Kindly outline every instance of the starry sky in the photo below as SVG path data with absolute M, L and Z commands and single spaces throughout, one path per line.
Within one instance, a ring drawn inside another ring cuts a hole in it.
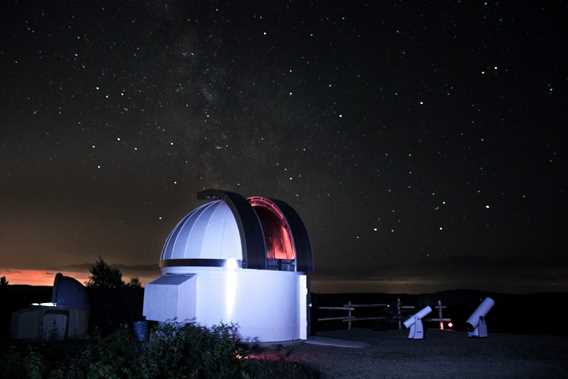
M 567 5 L 563 0 L 528 4 L 511 1 L 361 2 L 279 1 L 234 2 L 165 0 L 129 1 L 5 1 L 0 16 L 0 273 L 14 283 L 48 284 L 59 269 L 83 279 L 98 255 L 120 268 L 126 277 L 139 276 L 145 281 L 156 275 L 163 240 L 181 217 L 199 203 L 194 193 L 207 187 L 275 197 L 289 202 L 302 216 L 310 234 L 316 266 L 311 289 L 321 292 L 362 291 L 413 292 L 466 288 L 511 292 L 568 291 L 568 262 L 565 236 L 568 182 L 566 178 L 566 124 L 568 104 Z

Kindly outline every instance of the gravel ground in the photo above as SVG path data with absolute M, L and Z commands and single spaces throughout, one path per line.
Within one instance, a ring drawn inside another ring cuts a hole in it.
M 282 354 L 286 354 L 288 360 L 300 361 L 318 369 L 324 378 L 497 378 L 568 378 L 568 337 L 527 335 L 490 334 L 489 338 L 479 339 L 467 338 L 463 332 L 441 332 L 437 330 L 428 330 L 425 339 L 420 341 L 406 339 L 406 331 L 376 331 L 360 329 L 349 331 L 321 332 L 318 336 L 366 343 L 366 347 L 358 349 L 306 344 L 288 346 Z

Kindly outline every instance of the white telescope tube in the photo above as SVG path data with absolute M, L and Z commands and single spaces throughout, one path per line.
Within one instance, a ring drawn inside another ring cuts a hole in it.
M 485 319 L 486 314 L 490 311 L 493 306 L 494 306 L 495 302 L 492 298 L 488 297 L 483 300 L 483 301 L 466 321 L 466 328 L 468 332 L 468 336 L 473 337 L 488 337 L 487 326 Z
M 427 306 L 412 316 L 404 322 L 405 327 L 410 329 L 408 337 L 410 339 L 424 339 L 424 327 L 421 319 L 431 312 L 432 310 L 430 306 Z
M 404 325 L 406 328 L 410 328 L 417 321 L 421 319 L 427 315 L 431 312 L 432 312 L 432 308 L 430 306 L 426 306 L 426 307 L 420 310 L 420 311 L 413 315 L 405 321 L 404 320 Z
M 466 321 L 466 326 L 470 331 L 476 328 L 479 323 L 480 319 L 486 316 L 486 315 L 491 309 L 494 306 L 495 302 L 491 297 L 486 297 L 482 302 Z

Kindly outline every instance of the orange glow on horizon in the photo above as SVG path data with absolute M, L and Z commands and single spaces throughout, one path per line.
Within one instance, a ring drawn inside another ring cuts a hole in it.
M 77 271 L 53 270 L 23 269 L 0 268 L 0 277 L 5 276 L 10 285 L 23 285 L 46 286 L 52 286 L 56 275 L 59 272 L 66 276 L 72 277 L 85 285 L 89 279 L 89 273 Z M 124 283 L 128 283 L 132 277 L 137 277 L 143 285 L 148 282 L 154 279 L 155 275 L 149 275 L 151 276 L 145 275 L 140 276 L 134 275 L 123 275 L 122 279 Z
M 54 281 L 55 275 L 59 272 L 66 276 L 72 277 L 84 284 L 89 280 L 89 274 L 84 272 L 62 271 L 37 270 L 29 269 L 0 269 L 0 277 L 4 275 L 11 285 L 24 285 L 47 286 L 52 286 Z

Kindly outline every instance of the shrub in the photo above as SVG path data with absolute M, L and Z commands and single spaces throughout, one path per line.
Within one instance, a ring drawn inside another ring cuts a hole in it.
M 175 324 L 164 324 L 155 331 L 145 350 L 145 358 L 142 364 L 145 378 L 231 378 L 236 377 L 240 369 L 240 361 L 235 357 L 240 348 L 235 326 L 229 325 L 218 325 L 210 329 L 190 324 L 183 325 Z
M 114 333 L 105 337 L 98 336 L 84 341 L 69 341 L 61 343 L 27 344 L 8 348 L 0 357 L 0 377 L 13 378 L 85 379 L 111 379 L 134 378 L 148 379 L 191 378 L 309 378 L 318 377 L 316 372 L 298 363 L 282 361 L 261 361 L 242 359 L 247 356 L 247 349 L 240 343 L 236 326 L 223 324 L 210 328 L 189 324 L 166 323 L 152 330 L 150 340 L 145 343 L 140 343 L 134 339 L 130 329 L 125 325 Z
M 18 378 L 41 379 L 45 370 L 43 362 L 42 355 L 37 351 L 29 347 L 23 351 L 19 351 L 12 346 L 9 350 L 0 356 L 0 378 Z

